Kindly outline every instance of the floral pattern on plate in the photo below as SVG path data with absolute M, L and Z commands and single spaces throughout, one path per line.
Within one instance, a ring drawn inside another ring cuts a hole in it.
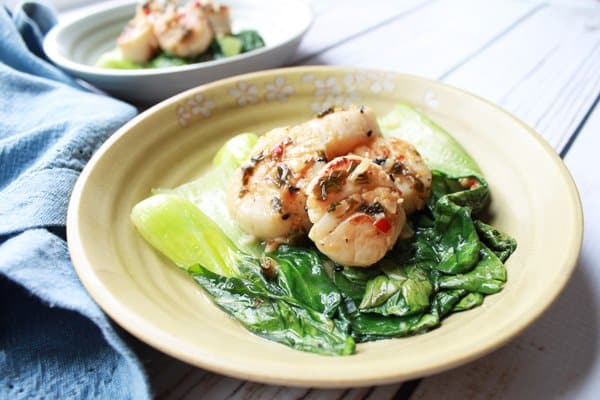
M 192 97 L 181 103 L 176 108 L 176 113 L 179 126 L 186 127 L 193 118 L 206 118 L 212 116 L 212 111 L 215 107 L 214 101 L 208 98 L 207 99 L 203 93 L 195 93 Z
M 267 83 L 265 86 L 265 99 L 270 102 L 271 101 L 278 101 L 281 103 L 287 102 L 288 97 L 292 95 L 295 91 L 294 86 L 288 85 L 285 78 L 280 76 L 276 78 L 273 82 Z
M 363 104 L 364 96 L 371 94 L 378 95 L 386 93 L 391 95 L 399 86 L 393 73 L 363 70 L 350 70 L 342 74 L 312 73 L 280 75 L 272 76 L 267 79 L 258 77 L 254 79 L 237 81 L 226 87 L 215 96 L 214 92 L 209 100 L 203 93 L 196 93 L 176 106 L 176 114 L 179 124 L 183 127 L 188 126 L 192 119 L 198 119 L 207 118 L 214 114 L 216 108 L 223 107 L 247 107 L 262 103 L 272 103 L 287 104 L 291 96 L 303 94 L 309 98 L 308 108 L 313 115 L 333 106 L 346 107 Z
M 240 82 L 234 87 L 228 90 L 229 95 L 235 98 L 237 102 L 240 107 L 244 107 L 244 106 L 257 103 L 260 100 L 258 87 L 245 81 Z

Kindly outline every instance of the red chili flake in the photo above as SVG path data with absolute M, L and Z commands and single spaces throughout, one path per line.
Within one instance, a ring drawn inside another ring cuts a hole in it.
M 472 178 L 467 178 L 466 183 L 466 187 L 467 187 L 472 190 L 478 188 L 480 185 L 476 178 L 470 177 Z
M 272 152 L 273 156 L 277 158 L 281 158 L 283 154 L 284 150 L 284 145 L 281 143 L 279 144 L 273 148 Z
M 385 234 L 389 233 L 392 227 L 391 223 L 385 218 L 381 218 L 376 220 L 373 224 L 377 230 Z

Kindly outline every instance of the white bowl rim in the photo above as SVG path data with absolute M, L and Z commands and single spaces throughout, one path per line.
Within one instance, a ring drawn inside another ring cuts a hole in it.
M 137 3 L 137 0 L 129 0 L 124 2 L 100 5 L 69 21 L 60 22 L 51 29 L 43 40 L 43 50 L 51 60 L 62 68 L 84 74 L 92 74 L 98 76 L 115 77 L 130 77 L 153 76 L 178 73 L 188 71 L 209 69 L 225 64 L 240 62 L 244 60 L 266 54 L 283 47 L 296 40 L 300 39 L 308 30 L 314 21 L 314 14 L 310 6 L 301 0 L 281 0 L 295 5 L 304 12 L 305 22 L 303 26 L 291 36 L 276 45 L 265 45 L 265 47 L 231 57 L 179 66 L 145 69 L 123 69 L 103 68 L 80 63 L 72 60 L 67 56 L 62 54 L 59 50 L 58 36 L 66 29 L 77 23 L 94 17 L 100 13 L 105 13 L 116 9 L 127 8 Z

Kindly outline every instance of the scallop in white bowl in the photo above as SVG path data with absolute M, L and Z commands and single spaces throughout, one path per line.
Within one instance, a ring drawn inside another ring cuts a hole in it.
M 265 47 L 235 56 L 180 66 L 151 69 L 129 69 L 125 70 L 101 68 L 95 65 L 100 55 L 116 47 L 116 39 L 126 24 L 133 17 L 138 1 L 127 0 L 116 4 L 112 2 L 104 6 L 97 7 L 68 21 L 61 22 L 50 30 L 44 41 L 44 49 L 49 58 L 61 68 L 76 77 L 84 80 L 116 97 L 142 105 L 152 104 L 185 90 L 212 81 L 237 74 L 271 68 L 285 64 L 294 54 L 303 36 L 312 22 L 312 14 L 308 5 L 300 0 L 224 0 L 219 2 L 230 7 L 233 32 L 251 28 L 258 31 L 265 41 Z

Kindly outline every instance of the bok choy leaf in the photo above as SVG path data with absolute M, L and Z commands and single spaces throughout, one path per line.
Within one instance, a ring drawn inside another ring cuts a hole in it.
M 267 255 L 276 261 L 278 270 L 276 277 L 278 285 L 291 297 L 296 299 L 305 306 L 330 317 L 336 312 L 341 300 L 341 294 L 328 276 L 324 268 L 322 259 L 316 251 L 309 249 L 286 246 L 281 246 L 274 252 Z
M 182 185 L 174 189 L 154 189 L 152 193 L 174 194 L 185 198 L 192 202 L 204 213 L 217 223 L 225 235 L 240 249 L 255 256 L 261 256 L 263 247 L 258 243 L 248 240 L 247 235 L 240 229 L 238 225 L 229 215 L 226 198 L 227 187 L 235 170 L 249 157 L 252 149 L 256 143 L 258 136 L 251 133 L 245 133 L 236 136 L 229 140 L 217 153 L 212 162 L 213 168 L 198 179 Z
M 445 289 L 462 289 L 483 294 L 492 294 L 500 291 L 506 281 L 506 270 L 500 259 L 486 246 L 482 245 L 481 252 L 481 259 L 474 269 L 464 274 L 446 275 L 440 277 L 438 283 L 440 288 Z
M 285 344 L 295 349 L 327 355 L 346 355 L 353 354 L 355 350 L 355 343 L 352 337 L 346 331 L 344 324 L 331 319 L 324 314 L 311 309 L 300 306 L 295 300 L 277 295 L 275 291 L 269 289 L 270 285 L 266 286 L 257 285 L 255 280 L 244 277 L 227 277 L 216 274 L 200 266 L 193 266 L 189 271 L 191 276 L 206 290 L 216 304 L 242 323 L 246 328 L 258 335 L 277 342 Z
M 161 253 L 169 258 L 179 267 L 186 269 L 195 264 L 201 264 L 214 273 L 226 276 L 232 276 L 237 274 L 237 263 L 239 256 L 239 251 L 233 243 L 221 230 L 218 226 L 192 203 L 187 199 L 174 195 L 160 194 L 149 197 L 137 204 L 133 209 L 131 215 L 131 220 L 143 238 Z
M 360 304 L 359 308 L 361 312 L 380 314 L 384 316 L 392 315 L 401 316 L 413 315 L 421 312 L 427 308 L 430 304 L 430 298 L 433 288 L 433 286 L 426 272 L 414 266 L 409 265 L 407 266 L 398 266 L 392 269 L 384 269 L 384 274 L 378 276 L 367 283 L 366 292 Z

